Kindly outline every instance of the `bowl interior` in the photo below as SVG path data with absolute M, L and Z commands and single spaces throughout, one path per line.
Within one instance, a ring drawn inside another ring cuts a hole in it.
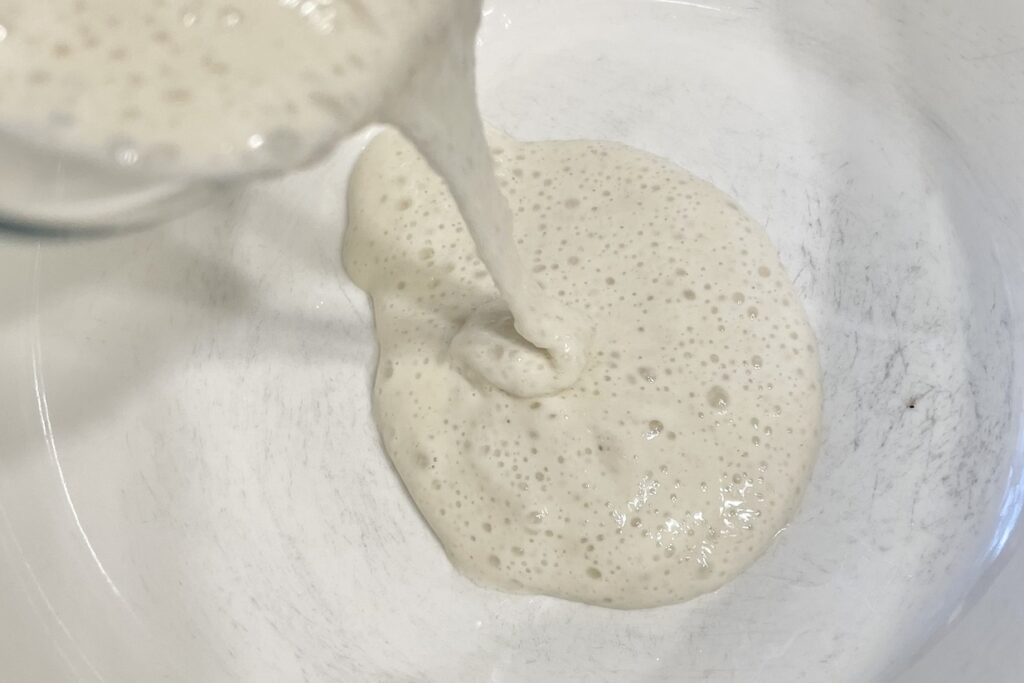
M 351 140 L 323 167 L 269 183 L 160 230 L 86 242 L 8 241 L 0 250 L 0 606 L 25 626 L 0 646 L 11 680 L 79 677 L 124 680 L 563 681 L 869 681 L 897 672 L 954 613 L 1008 536 L 1018 515 L 1018 367 L 1021 140 L 1024 53 L 1012 49 L 1024 17 L 1007 3 L 907 2 L 891 8 L 866 3 L 640 0 L 490 2 L 480 38 L 480 95 L 487 119 L 521 138 L 612 138 L 667 157 L 730 192 L 769 231 L 802 295 L 819 339 L 825 386 L 825 442 L 809 491 L 795 520 L 750 571 L 714 594 L 673 607 L 627 612 L 481 590 L 453 571 L 381 451 L 368 407 L 375 350 L 367 301 L 340 269 L 346 174 L 362 142 Z

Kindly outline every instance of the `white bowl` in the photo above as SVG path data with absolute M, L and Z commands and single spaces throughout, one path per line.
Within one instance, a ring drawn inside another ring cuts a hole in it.
M 345 174 L 360 145 L 353 140 L 322 168 L 253 188 L 234 201 L 158 230 L 84 242 L 5 241 L 0 248 L 0 673 L 3 680 L 460 682 L 671 681 L 877 681 L 897 675 L 962 607 L 1013 533 L 1021 505 L 1019 433 L 1024 174 L 1024 6 L 1006 1 L 908 0 L 902 3 L 728 0 L 699 2 L 518 0 L 490 4 L 480 40 L 480 95 L 488 119 L 522 138 L 613 138 L 668 157 L 733 194 L 773 237 L 806 303 L 819 338 L 825 374 L 826 439 L 814 478 L 798 515 L 766 555 L 734 583 L 689 603 L 654 610 L 618 611 L 480 589 L 456 573 L 406 495 L 380 448 L 368 408 L 374 348 L 368 303 L 339 268 Z

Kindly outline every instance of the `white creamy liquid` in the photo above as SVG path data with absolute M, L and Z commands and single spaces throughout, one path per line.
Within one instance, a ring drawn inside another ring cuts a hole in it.
M 624 608 L 654 606 L 687 599 L 718 587 L 759 557 L 790 516 L 806 483 L 817 451 L 820 402 L 819 370 L 814 337 L 792 286 L 766 234 L 724 194 L 663 160 L 617 144 L 589 142 L 522 143 L 497 138 L 494 151 L 516 222 L 516 241 L 531 270 L 554 294 L 598 322 L 590 361 L 573 387 L 552 396 L 523 399 L 496 388 L 469 369 L 452 347 L 471 320 L 497 296 L 449 194 L 410 145 L 392 132 L 377 137 L 360 161 L 350 187 L 350 220 L 343 251 L 347 272 L 372 295 L 381 354 L 375 389 L 375 413 L 386 448 L 409 490 L 456 565 L 480 584 Z M 481 362 L 500 368 L 527 350 L 498 306 L 494 325 L 474 329 L 470 346 Z M 520 374 L 536 372 L 530 363 L 513 363 Z
M 387 121 L 402 128 L 449 183 L 481 255 L 523 335 L 543 352 L 531 348 L 532 362 L 547 366 L 547 376 L 526 386 L 511 380 L 505 388 L 525 394 L 548 393 L 570 385 L 583 369 L 592 323 L 540 292 L 533 278 L 523 270 L 511 238 L 511 216 L 496 184 L 475 99 L 474 39 L 480 18 L 480 0 L 251 0 L 224 4 L 159 0 L 12 0 L 0 9 L 0 80 L 0 129 L 19 130 L 46 137 L 54 144 L 153 173 L 186 172 L 204 174 L 280 171 L 325 152 L 340 136 L 372 121 Z
M 76 153 L 155 175 L 275 173 L 319 157 L 341 136 L 375 120 L 402 128 L 447 187 L 412 148 L 390 132 L 371 145 L 354 178 L 346 260 L 349 271 L 373 296 L 381 349 L 375 410 L 386 447 L 417 503 L 459 568 L 480 583 L 622 607 L 678 601 L 718 586 L 759 555 L 790 514 L 808 475 L 817 440 L 819 391 L 813 340 L 794 293 L 767 238 L 721 194 L 666 163 L 619 146 L 593 143 L 519 144 L 503 140 L 502 175 L 512 211 L 497 184 L 475 100 L 472 55 L 480 0 L 250 0 L 220 3 L 155 0 L 9 0 L 0 10 L 0 130 L 25 134 Z
M 436 0 L 226 0 L 5 0 L 0 7 L 0 128 L 31 133 L 62 148 L 146 170 L 163 169 L 205 174 L 264 168 L 273 170 L 302 159 L 373 119 L 384 98 L 404 87 L 410 69 L 449 23 L 454 10 L 468 2 Z

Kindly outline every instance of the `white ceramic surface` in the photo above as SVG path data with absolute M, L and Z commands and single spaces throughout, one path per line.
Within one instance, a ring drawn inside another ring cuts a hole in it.
M 624 612 L 482 590 L 456 574 L 413 507 L 379 447 L 367 407 L 374 350 L 367 302 L 339 268 L 345 174 L 361 141 L 350 142 L 326 166 L 262 186 L 160 230 L 87 242 L 4 241 L 0 253 L 0 680 L 470 682 L 660 681 L 769 682 L 890 680 L 948 629 L 971 628 L 993 644 L 1020 641 L 1019 620 L 1003 619 L 1001 633 L 985 633 L 986 617 L 1014 582 L 982 578 L 1013 532 L 1021 506 L 1019 440 L 1024 172 L 1024 8 L 993 0 L 908 0 L 904 2 L 765 1 L 503 0 L 489 5 L 481 38 L 481 97 L 489 120 L 525 138 L 593 137 L 619 140 L 668 157 L 734 194 L 776 240 L 819 334 L 826 386 L 826 438 L 821 458 L 800 513 L 768 553 L 737 581 L 691 603 L 653 610 Z M 908 680 L 973 681 L 969 661 L 956 670 L 926 653 Z

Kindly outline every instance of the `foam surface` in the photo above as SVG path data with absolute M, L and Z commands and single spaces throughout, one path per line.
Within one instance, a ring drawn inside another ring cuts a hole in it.
M 577 384 L 553 396 L 522 398 L 496 388 L 452 353 L 450 345 L 477 310 L 494 306 L 497 295 L 448 193 L 408 143 L 391 131 L 378 137 L 364 155 L 352 179 L 350 217 L 344 250 L 347 271 L 373 298 L 380 352 L 374 409 L 386 448 L 419 507 L 459 568 L 477 582 L 506 590 L 536 592 L 622 608 L 670 604 L 714 589 L 754 562 L 791 515 L 808 478 L 818 445 L 820 386 L 815 342 L 793 288 L 767 236 L 725 194 L 663 160 L 613 143 L 577 142 L 520 143 L 502 138 L 493 144 L 501 181 L 516 220 L 516 240 L 527 267 L 549 292 L 597 322 L 590 360 Z M 476 340 L 497 370 L 528 350 L 507 320 Z M 512 362 L 520 376 L 549 371 L 543 364 Z

